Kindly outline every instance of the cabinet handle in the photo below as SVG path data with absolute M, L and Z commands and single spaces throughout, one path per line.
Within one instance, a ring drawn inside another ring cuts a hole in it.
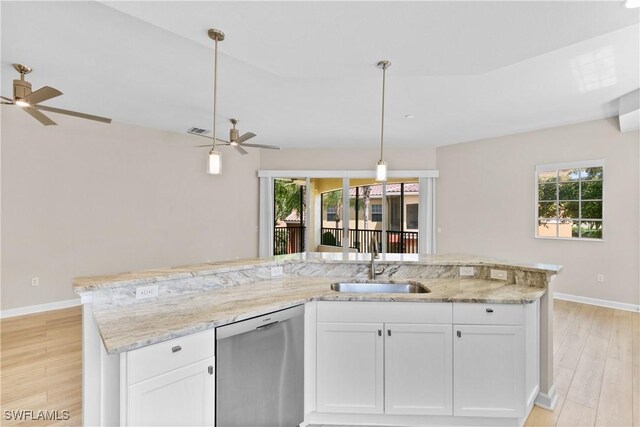
M 211 376 L 213 373 L 213 366 L 208 366 L 208 372 Z
M 489 313 L 493 313 L 494 310 L 491 308 L 486 308 L 486 312 Z
M 391 336 L 392 334 L 390 329 L 388 329 L 387 332 L 388 336 Z
M 178 352 L 182 350 L 182 347 L 179 345 L 172 347 L 171 349 L 173 353 L 174 353 Z
M 382 336 L 382 330 L 380 329 L 378 329 L 378 336 Z
M 457 331 L 457 337 L 461 337 L 461 331 Z

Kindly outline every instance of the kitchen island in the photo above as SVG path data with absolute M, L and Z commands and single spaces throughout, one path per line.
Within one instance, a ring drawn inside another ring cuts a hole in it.
M 376 304 L 402 311 L 414 310 L 419 319 L 422 303 L 432 303 L 431 308 L 439 306 L 445 314 L 433 322 L 451 329 L 467 305 L 484 304 L 526 307 L 535 303 L 536 309 L 526 316 L 537 318 L 535 332 L 539 349 L 535 402 L 546 407 L 554 406 L 554 395 L 551 344 L 551 311 L 550 284 L 561 268 L 555 265 L 514 263 L 464 256 L 383 255 L 378 264 L 386 269 L 379 279 L 388 280 L 410 279 L 428 288 L 429 293 L 411 294 L 338 293 L 330 289 L 330 284 L 341 280 L 366 279 L 370 267 L 367 254 L 306 254 L 208 264 L 87 278 L 76 278 L 73 288 L 82 296 L 84 307 L 84 370 L 85 422 L 89 424 L 128 424 L 123 397 L 127 355 L 178 339 L 214 331 L 216 327 L 299 305 L 306 305 L 305 350 L 305 413 L 319 413 L 315 366 L 318 312 L 324 303 L 337 302 L 364 305 L 369 308 Z M 156 297 L 136 300 L 136 288 L 158 285 Z M 313 419 L 328 423 L 353 420 L 353 414 L 335 414 L 330 412 L 327 416 Z M 524 331 L 525 309 L 510 324 L 520 322 Z M 397 424 L 412 421 L 400 415 L 392 420 Z M 434 419 L 428 422 L 451 423 L 449 418 Z M 404 323 L 417 323 L 410 315 Z M 386 422 L 378 416 L 370 422 Z M 492 423 L 497 418 L 486 418 Z

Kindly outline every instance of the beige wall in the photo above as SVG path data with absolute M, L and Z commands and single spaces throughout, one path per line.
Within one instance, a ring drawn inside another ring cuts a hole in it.
M 206 148 L 192 148 L 203 139 L 119 124 L 106 125 L 55 115 L 58 127 L 44 127 L 26 114 L 14 108 L 2 107 L 1 137 L 2 217 L 2 244 L 1 309 L 7 309 L 76 298 L 71 288 L 71 277 L 227 259 L 257 256 L 258 182 L 259 152 L 253 151 L 245 157 L 223 147 L 223 175 L 214 177 L 205 174 Z M 31 287 L 31 277 L 40 277 L 40 287 Z
M 104 125 L 57 116 L 59 127 L 44 127 L 22 112 L 3 106 L 1 119 L 2 179 L 2 310 L 74 298 L 71 288 L 72 277 L 217 260 L 257 256 L 258 190 L 256 169 L 371 169 L 378 157 L 378 150 L 294 149 L 254 152 L 245 157 L 224 149 L 224 174 L 217 178 L 204 174 L 206 150 L 192 148 L 200 139 L 119 124 Z M 621 134 L 614 120 L 605 120 L 433 149 L 388 150 L 385 155 L 391 169 L 440 169 L 438 185 L 438 252 L 478 254 L 509 259 L 557 263 L 566 266 L 557 281 L 557 292 L 630 303 L 639 304 L 639 140 L 638 132 Z M 606 159 L 605 195 L 605 242 L 534 240 L 534 168 L 536 164 L 593 159 Z M 30 287 L 31 277 L 40 277 L 40 287 Z M 598 273 L 605 274 L 605 284 L 595 281 Z
M 333 149 L 285 149 L 277 151 L 263 150 L 261 154 L 260 168 L 268 170 L 291 169 L 297 170 L 301 169 L 322 170 L 374 170 L 379 158 L 379 148 L 363 149 Z M 389 169 L 410 169 L 419 170 L 436 168 L 436 148 L 421 148 L 419 149 L 403 149 L 385 150 L 384 157 Z M 372 145 L 375 147 L 376 142 L 372 140 Z
M 639 132 L 620 133 L 616 120 L 603 120 L 437 148 L 437 165 L 441 175 L 438 180 L 437 219 L 441 232 L 437 235 L 438 253 L 468 253 L 516 260 L 554 263 L 564 265 L 564 271 L 557 277 L 556 292 L 640 305 L 639 246 L 639 147 Z M 534 238 L 534 166 L 540 164 L 596 159 L 605 158 L 604 209 L 604 242 L 547 240 Z M 597 283 L 596 274 L 605 274 L 605 283 Z

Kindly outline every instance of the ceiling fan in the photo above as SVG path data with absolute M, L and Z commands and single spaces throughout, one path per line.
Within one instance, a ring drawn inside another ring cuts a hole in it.
M 246 143 L 244 142 L 256 136 L 256 134 L 249 132 L 240 135 L 236 126 L 239 121 L 233 118 L 229 120 L 233 126 L 230 130 L 230 136 L 228 141 L 217 139 L 223 143 L 220 145 L 226 145 L 231 146 L 244 155 L 249 153 L 242 147 L 259 148 L 279 150 L 280 147 L 272 145 L 256 144 Z M 192 134 L 200 136 L 210 139 L 213 139 L 213 137 L 195 133 Z M 211 147 L 211 143 L 206 145 L 196 146 L 198 147 Z
M 47 111 L 106 123 L 111 123 L 111 119 L 94 115 L 40 105 L 40 103 L 61 95 L 63 94 L 58 90 L 49 86 L 45 86 L 33 92 L 31 83 L 24 79 L 25 75 L 31 72 L 33 69 L 21 64 L 12 64 L 15 70 L 20 73 L 20 80 L 13 80 L 13 98 L 0 96 L 4 100 L 0 104 L 12 105 L 16 105 L 29 114 L 45 126 L 58 125 L 39 110 Z

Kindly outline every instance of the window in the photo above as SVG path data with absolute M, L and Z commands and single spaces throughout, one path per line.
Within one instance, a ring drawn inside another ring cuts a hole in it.
M 326 211 L 327 218 L 325 219 L 328 221 L 336 221 L 337 209 L 337 207 L 335 206 L 327 206 Z
M 406 204 L 406 229 L 418 229 L 418 204 Z
M 371 218 L 372 222 L 382 222 L 382 205 L 374 204 L 375 205 L 371 205 Z
M 603 236 L 603 190 L 604 168 L 603 160 L 562 164 L 536 166 L 536 202 L 537 206 L 536 223 L 536 237 L 545 238 L 576 239 L 594 239 L 601 240 Z

